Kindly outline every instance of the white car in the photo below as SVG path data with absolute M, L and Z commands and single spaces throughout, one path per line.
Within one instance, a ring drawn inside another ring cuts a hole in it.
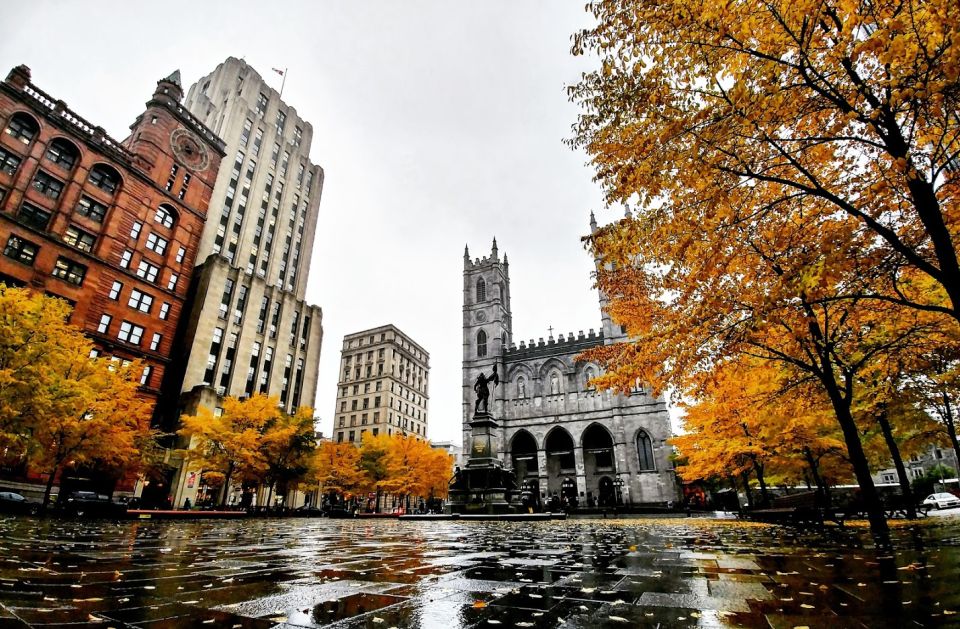
M 944 493 L 935 493 L 928 496 L 923 502 L 924 505 L 941 509 L 960 506 L 960 499 L 950 493 Z

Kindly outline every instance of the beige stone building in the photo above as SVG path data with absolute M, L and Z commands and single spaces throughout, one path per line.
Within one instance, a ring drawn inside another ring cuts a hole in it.
M 544 502 L 556 493 L 577 499 L 580 505 L 605 506 L 620 502 L 630 505 L 661 504 L 678 499 L 678 487 L 670 459 L 671 423 L 664 398 L 638 386 L 629 396 L 598 391 L 588 383 L 602 372 L 599 365 L 576 360 L 578 355 L 590 347 L 627 341 L 624 331 L 611 320 L 604 308 L 607 300 L 600 294 L 601 330 L 565 334 L 516 343 L 513 335 L 508 256 L 500 258 L 495 238 L 489 256 L 471 259 L 468 250 L 464 253 L 463 318 L 463 451 L 468 452 L 476 396 L 473 387 L 480 372 L 488 376 L 496 366 L 501 383 L 491 391 L 489 411 L 500 424 L 492 446 L 505 465 Z
M 429 385 L 429 353 L 394 325 L 387 325 L 347 335 L 343 339 L 338 387 L 334 417 L 333 441 L 359 443 L 364 433 L 393 435 L 400 434 L 427 440 Z
M 183 360 L 179 376 L 181 396 L 170 413 L 173 426 L 181 413 L 194 414 L 199 405 L 216 408 L 225 396 L 241 397 L 261 393 L 278 396 L 281 406 L 288 412 L 314 403 L 322 335 L 322 309 L 304 301 L 324 176 L 322 169 L 309 160 L 313 129 L 244 61 L 231 57 L 190 87 L 183 106 L 225 140 L 227 153 L 215 185 L 199 249 L 198 264 L 192 282 L 192 304 L 182 329 Z M 188 497 L 194 502 L 199 478 L 182 466 L 171 497 L 178 506 Z

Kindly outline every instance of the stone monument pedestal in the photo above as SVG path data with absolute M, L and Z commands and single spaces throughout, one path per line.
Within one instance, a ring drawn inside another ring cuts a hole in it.
M 470 424 L 471 428 L 470 455 L 466 467 L 459 472 L 450 488 L 447 513 L 470 514 L 501 514 L 510 513 L 514 511 L 508 500 L 508 492 L 511 488 L 509 473 L 505 471 L 493 447 L 495 432 L 499 425 L 489 412 L 475 412 Z

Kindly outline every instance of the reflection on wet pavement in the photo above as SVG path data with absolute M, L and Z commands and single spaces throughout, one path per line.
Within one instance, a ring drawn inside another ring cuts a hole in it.
M 701 519 L 544 522 L 540 523 L 281 520 L 162 522 L 84 522 L 2 517 L 0 521 L 0 627 L 48 626 L 149 627 L 221 626 L 228 627 L 441 627 L 445 629 L 513 627 L 679 627 L 690 626 L 795 627 L 799 626 L 874 627 L 942 626 L 959 622 L 960 517 L 931 519 L 920 526 L 895 528 L 895 552 L 883 555 L 871 548 L 866 528 L 801 531 L 785 527 Z

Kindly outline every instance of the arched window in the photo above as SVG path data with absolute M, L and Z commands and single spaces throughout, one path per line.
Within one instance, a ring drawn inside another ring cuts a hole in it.
M 101 164 L 97 164 L 91 169 L 88 180 L 92 184 L 110 194 L 114 194 L 120 182 L 120 175 L 116 170 L 108 166 Z
M 26 145 L 31 143 L 39 132 L 39 124 L 31 117 L 22 113 L 16 113 L 11 118 L 5 130 L 6 133 Z
M 71 171 L 76 164 L 79 158 L 79 151 L 72 143 L 60 138 L 56 138 L 49 143 L 45 155 L 46 159 L 53 163 L 64 170 Z
M 485 357 L 487 353 L 487 336 L 484 330 L 480 330 L 477 335 L 477 357 Z
M 476 296 L 477 302 L 481 302 L 486 301 L 486 284 L 484 278 L 478 278 L 476 286 Z
M 642 471 L 652 471 L 656 469 L 653 455 L 651 439 L 647 433 L 641 430 L 637 436 L 637 446 L 639 462 L 639 469 Z
M 160 205 L 158 208 L 154 218 L 155 222 L 159 223 L 164 227 L 169 229 L 172 228 L 176 219 L 176 214 L 173 209 L 166 205 Z

